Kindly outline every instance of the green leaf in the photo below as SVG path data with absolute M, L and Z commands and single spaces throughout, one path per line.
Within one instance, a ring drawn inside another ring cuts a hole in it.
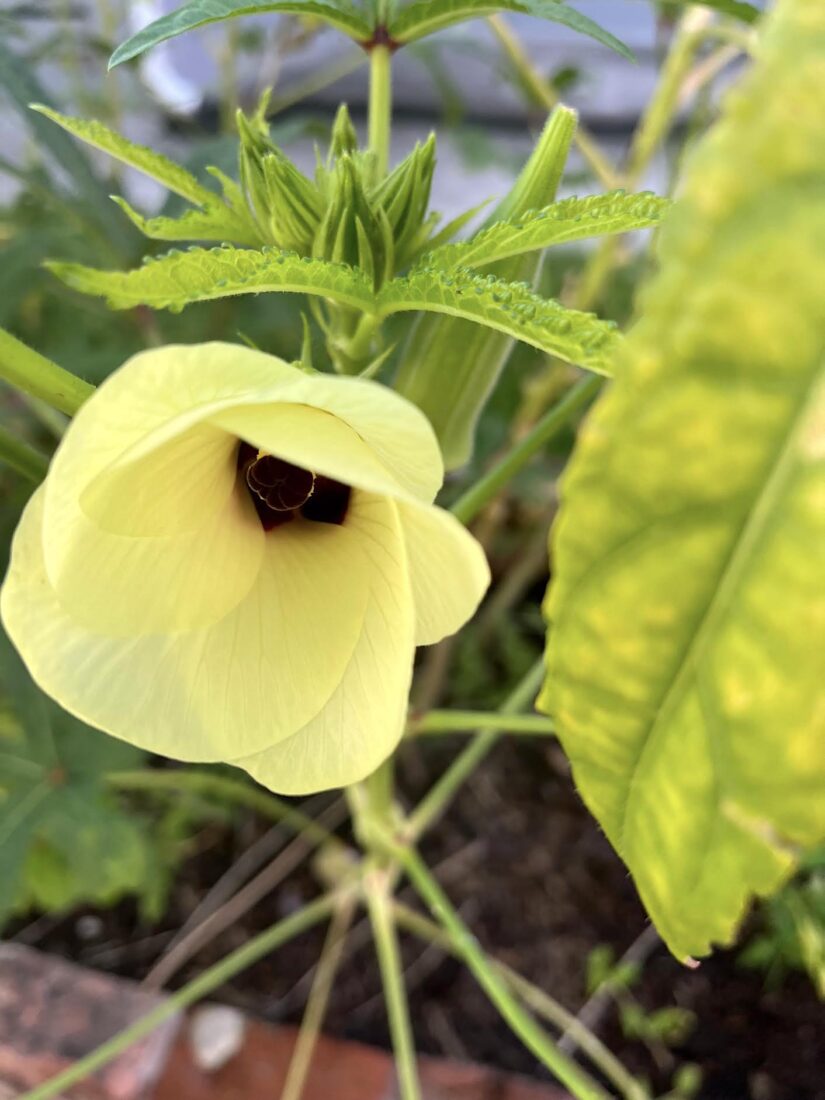
M 46 265 L 68 285 L 83 293 L 105 298 L 112 309 L 125 309 L 141 305 L 178 312 L 188 304 L 241 294 L 277 291 L 318 295 L 348 306 L 368 310 L 375 304 L 370 283 L 362 273 L 345 265 L 304 258 L 270 247 L 259 251 L 222 247 L 210 249 L 192 248 L 186 251 L 173 250 L 158 258 L 146 260 L 141 267 L 128 272 L 104 271 L 72 263 L 53 262 Z
M 674 954 L 683 958 L 731 941 L 751 895 L 774 892 L 805 850 L 825 839 L 825 753 L 823 747 L 825 620 L 825 451 L 822 432 L 825 398 L 825 118 L 821 94 L 825 61 L 825 7 L 802 0 L 781 0 L 766 21 L 756 67 L 728 100 L 722 120 L 694 152 L 682 195 L 661 230 L 661 273 L 649 288 L 613 384 L 587 425 L 566 476 L 560 519 L 554 536 L 554 574 L 546 605 L 549 621 L 548 676 L 539 706 L 553 715 L 582 796 L 627 864 L 650 914 Z
M 753 23 L 763 14 L 760 10 L 744 0 L 668 0 L 669 5 L 677 5 L 686 6 L 690 3 L 697 2 L 703 6 L 716 10 L 723 14 L 731 16 L 749 24 Z
M 198 206 L 210 207 L 221 202 L 219 197 L 212 191 L 205 187 L 187 170 L 151 148 L 134 143 L 97 121 L 80 119 L 67 116 L 41 104 L 32 104 L 32 109 L 56 123 L 66 131 L 86 143 L 110 155 L 117 160 L 156 180 L 168 189 Z
M 396 279 L 384 286 L 376 297 L 381 316 L 408 310 L 435 312 L 475 322 L 601 374 L 609 374 L 619 339 L 615 326 L 592 315 L 564 308 L 557 301 L 541 298 L 525 284 L 504 282 L 491 276 L 484 277 L 462 269 L 447 273 L 437 269 L 419 268 L 405 278 Z
M 260 234 L 254 225 L 238 216 L 221 204 L 211 206 L 208 210 L 190 209 L 178 218 L 159 216 L 147 218 L 134 210 L 126 200 L 118 196 L 112 196 L 113 200 L 141 232 L 150 239 L 175 242 L 202 241 L 231 242 L 235 244 L 260 245 Z
M 320 19 L 356 40 L 367 40 L 372 36 L 373 28 L 359 8 L 345 0 L 191 0 L 191 2 L 156 20 L 131 37 L 114 52 L 109 63 L 110 69 L 143 53 L 158 44 L 188 31 L 216 22 L 244 15 L 278 12 Z
M 389 31 L 391 38 L 401 44 L 406 44 L 461 22 L 494 14 L 501 11 L 512 11 L 530 15 L 564 25 L 599 42 L 632 61 L 634 56 L 627 46 L 605 29 L 566 3 L 553 0 L 436 0 L 416 0 L 411 4 L 402 8 L 390 22 Z
M 136 767 L 145 757 L 141 751 L 91 729 L 61 711 L 37 690 L 4 633 L 0 631 L 0 879 L 0 922 L 31 905 L 60 910 L 80 902 L 110 904 L 126 893 L 143 889 L 149 867 L 149 838 L 140 821 L 124 814 L 108 791 L 106 776 L 109 771 Z
M 472 453 L 477 423 L 515 344 L 506 334 L 446 315 L 423 315 L 411 326 L 394 381 L 395 388 L 424 411 L 436 431 L 447 469 L 454 469 L 467 463 Z M 511 188 L 487 223 L 492 224 L 496 218 L 519 218 L 554 198 L 562 176 L 577 122 L 575 112 L 558 106 L 551 114 L 533 150 Z M 537 281 L 542 262 L 541 254 L 531 254 L 499 262 L 490 273 L 506 281 Z
M 448 269 L 459 266 L 474 267 L 571 241 L 647 228 L 657 224 L 670 202 L 649 192 L 629 195 L 620 190 L 602 195 L 562 200 L 514 219 L 497 222 L 467 241 L 448 245 L 427 254 L 422 261 L 428 265 Z

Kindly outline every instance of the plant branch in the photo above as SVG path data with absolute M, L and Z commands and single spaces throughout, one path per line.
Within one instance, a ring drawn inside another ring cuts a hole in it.
M 485 712 L 454 710 L 433 710 L 417 718 L 411 719 L 406 735 L 411 736 L 485 730 L 493 729 L 503 733 L 509 733 L 542 736 L 552 736 L 555 732 L 554 724 L 551 719 L 539 714 L 513 715 L 503 718 L 501 712 Z
M 576 414 L 587 405 L 603 384 L 603 378 L 591 374 L 580 381 L 536 423 L 524 438 L 495 466 L 485 474 L 461 496 L 450 511 L 464 524 L 468 524 L 531 459 L 552 438 L 571 421 Z
M 187 790 L 213 798 L 243 805 L 270 820 L 286 824 L 299 834 L 304 834 L 317 844 L 335 839 L 331 833 L 317 822 L 272 793 L 253 786 L 245 781 L 194 769 L 179 769 L 148 769 L 107 773 L 106 780 L 110 785 L 122 791 L 159 792 L 178 793 L 182 790 Z
M 624 1100 L 649 1100 L 649 1096 L 640 1082 L 630 1074 L 616 1057 L 588 1027 L 554 998 L 503 962 L 491 957 L 490 963 L 516 995 L 536 1014 L 571 1037 L 596 1067 L 619 1091 Z M 456 957 L 461 957 L 457 945 L 441 927 L 401 901 L 394 901 L 393 910 L 398 926 L 429 943 L 439 947 Z M 558 1048 L 564 1048 L 560 1039 Z
M 507 725 L 506 718 L 521 711 L 533 701 L 544 676 L 544 664 L 541 658 L 527 673 L 508 696 L 498 712 L 501 719 L 499 726 L 478 732 L 426 794 L 408 820 L 408 835 L 415 841 L 441 816 L 458 789 L 490 751 Z
M 389 882 L 385 870 L 372 869 L 364 876 L 363 887 L 381 973 L 398 1078 L 400 1100 L 422 1100 L 408 1004 L 392 907 Z
M 423 900 L 446 931 L 460 955 L 512 1031 L 539 1060 L 546 1067 L 581 1100 L 609 1100 L 608 1095 L 595 1080 L 559 1049 L 547 1033 L 516 999 L 496 968 L 467 928 L 436 880 L 414 849 L 401 845 L 392 845 L 390 850 Z
M 154 1030 L 181 1010 L 197 1002 L 263 957 L 323 920 L 333 911 L 337 899 L 335 894 L 327 894 L 269 928 L 207 970 L 172 995 L 155 1009 L 65 1070 L 22 1096 L 20 1100 L 50 1100 L 110 1062 L 122 1052 Z
M 330 995 L 341 961 L 345 944 L 355 911 L 355 897 L 347 894 L 334 912 L 317 965 L 306 1008 L 292 1055 L 280 1100 L 301 1100 L 307 1080 L 312 1058 L 326 1013 Z
M 389 163 L 389 148 L 391 128 L 392 105 L 391 52 L 388 46 L 381 44 L 372 46 L 370 53 L 370 77 L 368 123 L 368 136 L 369 148 L 376 158 L 376 182 L 380 182 L 386 175 Z
M 44 401 L 62 412 L 73 415 L 94 391 L 94 387 L 46 358 L 0 327 L 0 377 L 21 391 Z

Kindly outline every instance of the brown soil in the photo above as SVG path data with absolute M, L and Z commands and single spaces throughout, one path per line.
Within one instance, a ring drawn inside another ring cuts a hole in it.
M 573 1010 L 582 1005 L 585 961 L 592 948 L 607 942 L 620 954 L 643 932 L 647 921 L 625 869 L 578 799 L 559 748 L 553 743 L 523 740 L 502 742 L 457 799 L 445 821 L 429 837 L 423 852 L 482 943 Z M 721 952 L 694 971 L 686 970 L 659 945 L 650 955 L 634 994 L 648 1011 L 675 1004 L 694 1011 L 698 1024 L 678 1047 L 653 1051 L 623 1036 L 615 1008 L 610 1005 L 599 1021 L 599 1033 L 634 1072 L 648 1076 L 660 1092 L 666 1092 L 674 1067 L 683 1062 L 697 1062 L 704 1072 L 701 1100 L 825 1100 L 825 1049 L 822 1008 L 804 977 L 789 978 L 778 991 L 767 992 L 761 974 L 741 969 L 734 952 Z M 421 1052 L 467 1058 L 542 1077 L 534 1060 L 509 1033 L 465 969 L 433 949 L 405 937 L 404 945 L 416 1037 Z M 196 902 L 264 827 L 251 822 L 204 839 L 203 852 L 185 865 L 162 929 L 140 927 L 131 904 L 103 914 L 95 936 L 76 916 L 44 925 L 37 945 L 133 977 L 142 977 L 164 949 L 163 930 L 179 928 Z M 274 1021 L 297 1021 L 321 937 L 319 931 L 260 964 L 222 991 L 221 998 Z M 332 1034 L 387 1046 L 389 1042 L 377 972 L 365 926 L 359 927 L 339 978 L 325 1029 Z M 174 984 L 182 982 L 309 897 L 315 888 L 309 873 L 295 875 L 178 975 Z M 458 749 L 462 741 L 452 739 L 410 747 L 400 769 L 403 788 L 415 799 Z

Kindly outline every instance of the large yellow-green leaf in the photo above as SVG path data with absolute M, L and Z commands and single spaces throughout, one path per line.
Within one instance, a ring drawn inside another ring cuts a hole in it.
M 772 892 L 790 872 L 800 852 L 825 836 L 825 4 L 780 0 L 766 22 L 756 67 L 729 98 L 722 120 L 692 156 L 682 194 L 661 232 L 661 271 L 649 288 L 613 384 L 586 426 L 564 484 L 563 504 L 554 539 L 554 579 L 547 601 L 550 629 L 547 682 L 539 704 L 554 716 L 581 794 L 628 865 L 655 924 L 677 956 L 699 955 L 732 938 L 751 895 Z

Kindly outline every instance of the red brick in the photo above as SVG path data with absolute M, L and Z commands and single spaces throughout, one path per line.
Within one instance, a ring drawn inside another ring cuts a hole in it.
M 83 968 L 17 944 L 0 945 L 0 1095 L 27 1090 L 60 1072 L 156 1007 L 163 998 L 141 990 L 135 984 Z M 170 1020 L 85 1082 L 76 1086 L 69 1094 L 79 1100 L 142 1100 L 162 1070 L 180 1019 Z

